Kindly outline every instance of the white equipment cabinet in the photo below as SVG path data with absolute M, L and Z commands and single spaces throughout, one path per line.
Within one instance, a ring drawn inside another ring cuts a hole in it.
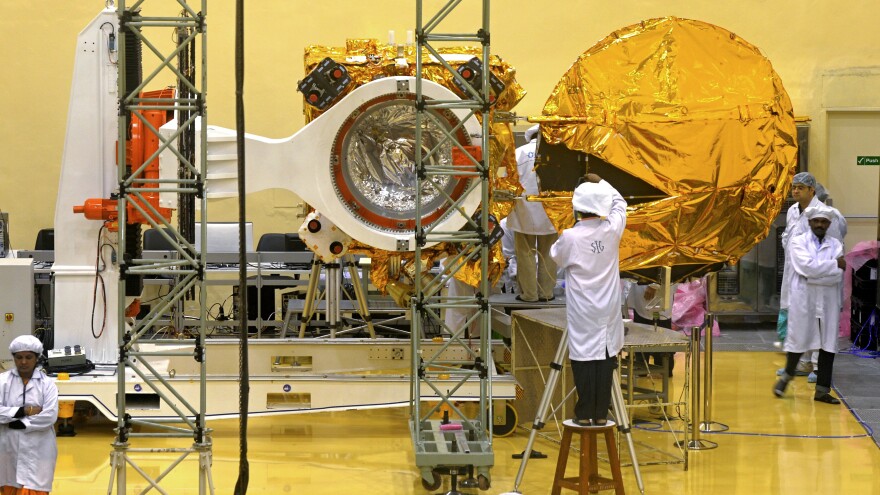
M 0 352 L 8 348 L 12 340 L 18 336 L 32 333 L 34 313 L 34 292 L 33 261 L 30 257 L 26 259 L 12 258 L 0 258 L 0 315 L 2 315 L 2 322 L 0 328 Z

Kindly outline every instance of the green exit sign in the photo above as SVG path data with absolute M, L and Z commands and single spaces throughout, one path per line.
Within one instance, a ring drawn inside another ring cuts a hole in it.
M 880 165 L 880 156 L 857 156 L 857 165 Z

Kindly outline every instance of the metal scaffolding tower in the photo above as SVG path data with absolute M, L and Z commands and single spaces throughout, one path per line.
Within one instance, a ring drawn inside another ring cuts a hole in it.
M 128 467 L 143 477 L 131 486 L 146 486 L 141 493 L 154 489 L 160 493 L 169 493 L 160 485 L 166 477 L 192 455 L 198 456 L 198 485 L 200 494 L 214 493 L 211 474 L 212 448 L 210 433 L 205 424 L 206 390 L 205 320 L 206 294 L 204 287 L 206 232 L 206 201 L 204 185 L 207 146 L 206 105 L 206 0 L 201 0 L 198 12 L 184 0 L 139 0 L 132 2 L 120 0 L 117 7 L 119 27 L 118 71 L 119 117 L 118 121 L 119 243 L 126 248 L 120 262 L 118 385 L 118 422 L 111 460 L 112 471 L 108 492 L 126 493 Z M 169 294 L 146 315 L 131 321 L 126 318 L 127 303 L 139 292 L 140 278 L 146 275 L 161 276 L 173 280 Z M 162 314 L 198 293 L 201 325 L 182 329 L 178 339 L 155 338 Z M 190 356 L 197 362 L 201 391 L 198 397 L 185 397 L 175 389 L 174 372 L 157 370 L 156 361 L 171 356 Z M 148 388 L 179 415 L 173 423 L 136 419 L 129 413 L 128 394 Z M 140 249 L 140 225 L 131 230 L 127 224 L 130 211 L 163 234 L 177 252 L 177 258 L 170 260 L 144 259 Z M 158 140 L 158 149 L 139 166 L 128 165 L 128 141 L 132 119 L 140 119 L 146 136 Z M 180 228 L 174 228 L 147 198 L 162 193 L 174 193 L 180 196 Z M 160 153 L 170 153 L 178 157 L 178 178 L 159 179 L 158 173 L 148 174 L 144 170 L 158 162 Z M 147 111 L 174 112 L 178 126 L 166 137 L 143 116 Z M 167 85 L 169 79 L 178 81 L 176 90 L 144 97 L 144 87 Z M 141 56 L 142 47 L 158 57 L 157 65 L 148 72 L 143 70 Z M 134 447 L 135 443 L 147 443 L 146 438 L 173 439 L 159 447 Z M 201 251 L 196 250 L 192 232 L 193 222 L 201 222 Z M 148 10 L 155 12 L 180 12 L 175 16 L 146 16 Z M 169 38 L 177 42 L 164 53 Z M 201 202 L 197 213 L 193 207 L 196 200 Z M 203 124 L 197 129 L 198 118 Z M 156 468 L 157 463 L 168 466 Z
M 489 202 L 490 70 L 482 70 L 480 84 L 470 84 L 431 44 L 435 42 L 482 43 L 482 68 L 489 68 L 489 0 L 482 0 L 482 27 L 474 34 L 454 34 L 438 32 L 441 23 L 462 1 L 450 0 L 432 17 L 424 23 L 423 0 L 417 0 L 416 55 L 416 173 L 424 185 L 417 189 L 415 221 L 416 242 L 414 259 L 415 291 L 412 301 L 412 378 L 410 427 L 414 445 L 416 465 L 421 471 L 423 487 L 431 491 L 441 485 L 440 474 L 451 475 L 452 492 L 456 492 L 458 476 L 466 476 L 461 485 L 488 489 L 490 484 L 489 470 L 494 463 L 491 432 L 491 381 L 493 362 L 490 349 L 489 284 L 486 275 L 489 271 L 489 215 L 485 214 Z M 437 118 L 433 112 L 449 109 L 467 110 L 467 119 L 481 115 L 482 130 L 478 150 L 459 142 L 454 136 L 458 128 L 450 130 L 439 124 L 445 133 L 445 146 L 424 150 L 422 134 L 426 126 Z M 467 92 L 464 100 L 444 101 L 427 99 L 423 96 L 422 63 L 426 52 L 438 60 Z M 423 221 L 421 189 L 430 187 L 444 195 L 451 214 L 467 216 L 468 227 L 458 232 L 438 231 Z M 468 191 L 458 197 L 464 198 L 476 188 L 480 188 L 483 214 L 468 217 L 458 202 L 434 185 L 434 178 L 472 176 Z M 441 291 L 447 282 L 470 261 L 478 259 L 483 276 L 474 296 L 446 296 Z M 448 242 L 460 247 L 457 255 L 448 256 L 441 274 L 433 278 L 425 275 L 431 267 L 426 265 L 421 255 L 427 244 Z M 476 413 L 469 415 L 451 399 L 468 380 L 480 380 L 480 397 Z M 429 325 L 444 329 L 447 336 L 441 349 L 431 352 L 422 349 L 423 329 Z M 440 317 L 443 309 L 469 309 L 477 312 L 457 328 L 449 328 Z M 448 145 L 468 158 L 466 167 L 445 165 L 436 155 Z M 468 328 L 477 321 L 480 335 L 469 335 Z M 446 349 L 458 350 L 459 359 L 448 359 Z M 445 419 L 433 419 L 442 411 Z

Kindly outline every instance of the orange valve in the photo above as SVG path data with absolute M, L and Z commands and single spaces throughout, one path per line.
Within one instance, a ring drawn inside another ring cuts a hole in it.
M 83 214 L 87 219 L 94 220 L 114 220 L 118 217 L 117 204 L 117 200 L 105 199 L 87 199 L 83 205 L 77 205 L 73 207 L 73 212 L 77 214 Z

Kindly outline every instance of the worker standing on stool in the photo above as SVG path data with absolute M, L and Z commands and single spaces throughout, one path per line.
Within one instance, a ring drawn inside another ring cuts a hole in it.
M 611 389 L 617 354 L 621 351 L 624 341 L 624 327 L 621 315 L 622 296 L 619 273 L 619 245 L 626 223 L 626 201 L 612 186 L 595 174 L 587 174 L 587 181 L 576 188 L 572 199 L 576 222 L 573 228 L 566 229 L 551 248 L 551 257 L 564 270 L 566 289 L 566 311 L 570 361 L 578 395 L 574 421 L 580 426 L 605 425 L 611 400 Z
M 838 324 L 841 305 L 841 286 L 845 262 L 842 243 L 827 233 L 835 217 L 834 210 L 822 204 L 805 209 L 811 231 L 796 236 L 789 242 L 790 260 L 793 272 L 791 277 L 789 315 L 789 330 L 784 346 L 787 355 L 786 368 L 774 387 L 774 395 L 782 397 L 788 384 L 794 377 L 798 361 L 804 352 L 811 349 L 819 349 L 819 369 L 814 397 L 816 401 L 832 404 L 840 404 L 839 400 L 830 394 L 833 363 L 837 347 Z
M 556 265 L 549 255 L 550 246 L 556 241 L 558 234 L 540 202 L 528 202 L 524 196 L 535 195 L 539 193 L 537 178 L 534 168 L 539 126 L 536 125 L 526 131 L 525 136 L 528 143 L 516 149 L 517 168 L 521 184 L 524 190 L 522 197 L 517 198 L 514 208 L 508 217 L 507 225 L 514 233 L 514 248 L 517 261 L 517 273 L 516 278 L 519 292 L 515 299 L 527 302 L 547 302 L 554 299 L 553 290 L 556 284 Z

